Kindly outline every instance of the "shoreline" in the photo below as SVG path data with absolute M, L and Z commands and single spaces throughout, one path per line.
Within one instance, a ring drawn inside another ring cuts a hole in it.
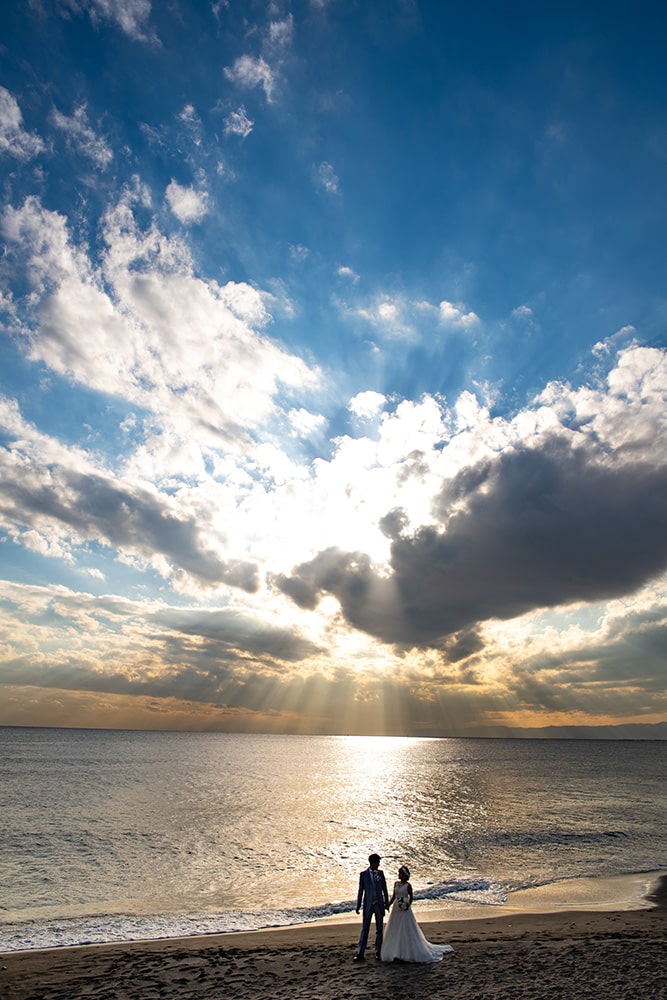
M 154 941 L 85 945 L 0 954 L 0 991 L 5 1000 L 139 1000 L 146 998 L 217 1000 L 224 995 L 233 995 L 236 1000 L 333 1000 L 362 998 L 370 993 L 377 998 L 394 997 L 398 993 L 435 1000 L 456 995 L 459 1000 L 512 998 L 516 1000 L 556 1000 L 562 996 L 634 998 L 643 995 L 667 995 L 667 974 L 664 970 L 664 945 L 667 928 L 667 875 L 661 874 L 651 887 L 645 905 L 637 909 L 561 909 L 549 912 L 518 910 L 501 914 L 440 920 L 418 919 L 429 941 L 452 944 L 455 953 L 432 965 L 385 964 L 371 959 L 360 965 L 353 963 L 359 922 L 323 923 Z
M 330 926 L 338 924 L 353 925 L 357 922 L 353 901 L 346 904 L 333 903 L 317 907 L 319 915 L 294 912 L 293 919 L 278 919 L 273 922 L 262 922 L 258 914 L 249 914 L 250 920 L 229 915 L 178 915 L 138 914 L 112 910 L 106 918 L 95 906 L 80 914 L 67 912 L 42 914 L 37 908 L 20 915 L 5 910 L 0 921 L 0 955 L 17 952 L 112 944 L 169 940 L 255 932 L 267 932 L 281 928 Z M 482 901 L 467 891 L 429 898 L 429 887 L 417 891 L 415 896 L 420 922 L 447 921 L 500 916 L 517 912 L 545 913 L 566 910 L 628 910 L 652 906 L 646 895 L 662 874 L 661 869 L 620 875 L 570 877 L 509 892 L 503 901 Z

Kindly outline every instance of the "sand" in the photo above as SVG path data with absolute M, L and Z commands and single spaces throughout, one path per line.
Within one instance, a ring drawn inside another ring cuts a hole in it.
M 434 965 L 384 964 L 375 960 L 369 950 L 365 963 L 353 963 L 358 927 L 345 923 L 150 942 L 88 946 L 0 954 L 0 997 L 4 1000 L 211 1000 L 269 1000 L 397 1000 L 455 998 L 462 1000 L 556 1000 L 598 998 L 667 1000 L 667 877 L 661 877 L 652 889 L 649 906 L 634 910 L 606 911 L 516 912 L 497 917 L 420 922 L 429 941 L 453 944 L 455 952 Z

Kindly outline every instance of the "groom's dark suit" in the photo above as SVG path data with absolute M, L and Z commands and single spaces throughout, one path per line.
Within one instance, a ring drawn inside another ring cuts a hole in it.
M 371 922 L 374 916 L 376 924 L 375 953 L 379 957 L 382 943 L 384 914 L 389 905 L 389 897 L 384 873 L 379 869 L 374 870 L 370 867 L 360 873 L 356 909 L 358 913 L 363 903 L 363 916 L 362 927 L 358 947 L 358 955 L 363 957 L 367 945 Z

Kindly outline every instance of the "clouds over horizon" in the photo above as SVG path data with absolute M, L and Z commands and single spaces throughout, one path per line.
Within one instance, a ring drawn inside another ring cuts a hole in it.
M 56 690 L 66 718 L 114 702 L 113 717 L 185 719 L 189 725 L 324 731 L 481 731 L 501 725 L 663 718 L 667 711 L 665 669 L 667 538 L 667 358 L 659 267 L 639 256 L 656 225 L 645 212 L 664 185 L 652 115 L 632 121 L 649 192 L 610 223 L 589 188 L 596 164 L 600 205 L 617 204 L 626 169 L 591 143 L 534 144 L 553 123 L 553 101 L 563 102 L 563 122 L 579 112 L 557 73 L 529 74 L 530 93 L 504 85 L 485 103 L 487 69 L 453 42 L 442 64 L 421 27 L 407 41 L 396 19 L 379 18 L 372 31 L 354 11 L 355 32 L 335 4 L 243 11 L 220 3 L 193 16 L 141 0 L 68 0 L 55 11 L 21 11 L 27 54 L 10 52 L 7 87 L 0 85 L 0 158 L 8 173 L 0 198 L 0 553 L 0 684 L 17 712 L 27 689 L 42 719 Z M 629 91 L 619 91 L 612 134 L 624 134 Z M 59 40 L 60 63 L 43 54 L 49 31 Z M 434 14 L 437 43 L 451 42 Z M 435 83 L 425 94 L 416 67 Z M 585 59 L 574 43 L 567 58 Z
M 366 692 L 371 706 L 389 677 L 406 698 L 427 696 L 433 684 L 472 718 L 474 705 L 491 726 L 508 721 L 491 708 L 503 691 L 530 713 L 572 714 L 588 689 L 595 686 L 599 714 L 618 712 L 630 677 L 637 683 L 637 668 L 626 663 L 633 644 L 621 618 L 597 647 L 590 633 L 576 630 L 558 646 L 549 632 L 541 637 L 540 616 L 548 609 L 614 606 L 614 598 L 641 595 L 633 631 L 656 655 L 645 656 L 647 675 L 634 694 L 636 717 L 653 716 L 660 706 L 659 687 L 667 614 L 651 587 L 667 566 L 667 519 L 661 499 L 667 479 L 667 454 L 655 445 L 664 440 L 666 355 L 655 349 L 631 346 L 622 350 L 604 380 L 580 388 L 551 384 L 534 403 L 505 420 L 460 399 L 465 418 L 433 401 L 393 404 L 379 394 L 363 394 L 351 407 L 377 422 L 376 438 L 341 437 L 328 463 L 318 458 L 315 475 L 294 465 L 290 482 L 264 480 L 261 494 L 274 511 L 253 549 L 259 561 L 225 559 L 226 537 L 215 529 L 215 495 L 205 490 L 198 514 L 193 506 L 197 493 L 182 483 L 177 494 L 96 470 L 95 455 L 63 448 L 26 425 L 15 407 L 6 404 L 2 424 L 15 443 L 8 455 L 24 453 L 23 466 L 5 465 L 1 492 L 5 526 L 16 544 L 35 545 L 34 531 L 59 557 L 94 539 L 126 558 L 150 563 L 178 592 L 187 576 L 231 604 L 186 611 L 135 607 L 136 643 L 122 640 L 94 613 L 100 599 L 81 596 L 95 620 L 96 653 L 79 650 L 80 664 L 45 676 L 41 652 L 32 668 L 2 672 L 7 684 L 43 683 L 83 690 L 104 690 L 119 696 L 171 697 L 252 712 L 254 693 L 265 690 L 286 707 L 312 675 L 333 705 L 344 690 L 348 712 L 353 690 Z M 367 551 L 333 547 L 317 552 L 318 525 L 329 507 L 342 537 L 376 539 Z M 297 523 L 312 557 L 290 569 Z M 51 641 L 40 611 L 32 631 L 36 648 Z M 510 639 L 513 627 L 526 630 L 518 663 Z M 56 602 L 73 626 L 80 613 L 66 612 L 68 600 L 62 592 Z M 357 633 L 355 667 L 346 665 L 352 634 Z M 93 663 L 110 642 L 102 675 Z M 285 620 L 280 629 L 266 627 L 268 614 Z M 311 536 L 298 491 L 314 519 Z M 14 657 L 10 640 L 1 659 L 8 667 Z M 240 493 L 259 511 L 260 494 Z M 241 631 L 231 626 L 240 612 L 246 624 Z M 247 594 L 236 610 L 234 592 Z M 281 520 L 287 535 L 275 537 Z M 128 684 L 125 668 L 137 679 Z M 333 718 L 322 727 L 335 730 Z
M 280 606 L 281 595 L 341 633 L 341 623 L 404 656 L 412 649 L 418 662 L 432 650 L 457 670 L 487 654 L 494 659 L 482 626 L 573 603 L 583 605 L 633 594 L 667 568 L 667 516 L 661 501 L 667 485 L 667 454 L 663 451 L 667 360 L 663 351 L 635 345 L 606 349 L 608 368 L 604 381 L 594 372 L 606 350 L 597 344 L 591 360 L 591 380 L 577 389 L 552 382 L 532 403 L 509 417 L 494 416 L 488 405 L 467 391 L 451 403 L 425 396 L 418 404 L 366 390 L 348 401 L 351 412 L 372 425 L 336 439 L 330 458 L 297 464 L 267 439 L 261 425 L 281 412 L 278 376 L 293 393 L 328 391 L 325 379 L 265 337 L 271 298 L 250 287 L 204 281 L 193 273 L 185 244 L 163 235 L 154 223 L 140 231 L 134 220 L 134 205 L 143 197 L 138 188 L 109 210 L 103 223 L 106 249 L 99 265 L 93 264 L 84 245 L 74 246 L 64 219 L 32 200 L 5 212 L 2 228 L 10 249 L 9 267 L 24 266 L 31 280 L 31 295 L 12 304 L 13 329 L 31 359 L 63 377 L 152 412 L 144 429 L 132 418 L 133 447 L 114 470 L 89 449 L 71 448 L 31 426 L 10 399 L 3 405 L 3 521 L 11 541 L 48 557 L 75 561 L 77 549 L 99 543 L 129 564 L 150 566 L 178 592 L 239 590 Z M 235 352 L 233 406 L 227 411 L 216 379 L 228 384 Z M 319 653 L 306 669 L 329 671 L 336 644 L 326 657 Z M 200 635 L 199 653 L 219 659 L 221 648 Z M 294 426 L 327 427 L 323 416 L 314 412 Z M 317 549 L 323 522 L 339 544 Z M 263 613 L 257 603 L 246 611 L 260 633 Z M 78 334 L 83 318 L 95 335 L 83 341 Z M 217 337 L 225 372 L 212 362 Z M 251 517 L 255 539 L 245 542 Z M 365 541 L 364 549 L 346 548 L 353 541 Z M 272 515 L 257 532 L 267 506 Z M 299 549 L 306 558 L 289 563 Z M 249 644 L 240 655 L 254 657 Z

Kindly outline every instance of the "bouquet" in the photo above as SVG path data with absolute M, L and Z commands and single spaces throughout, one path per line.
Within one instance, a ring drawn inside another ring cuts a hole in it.
M 409 910 L 411 903 L 409 896 L 401 896 L 397 897 L 397 906 L 402 910 Z

